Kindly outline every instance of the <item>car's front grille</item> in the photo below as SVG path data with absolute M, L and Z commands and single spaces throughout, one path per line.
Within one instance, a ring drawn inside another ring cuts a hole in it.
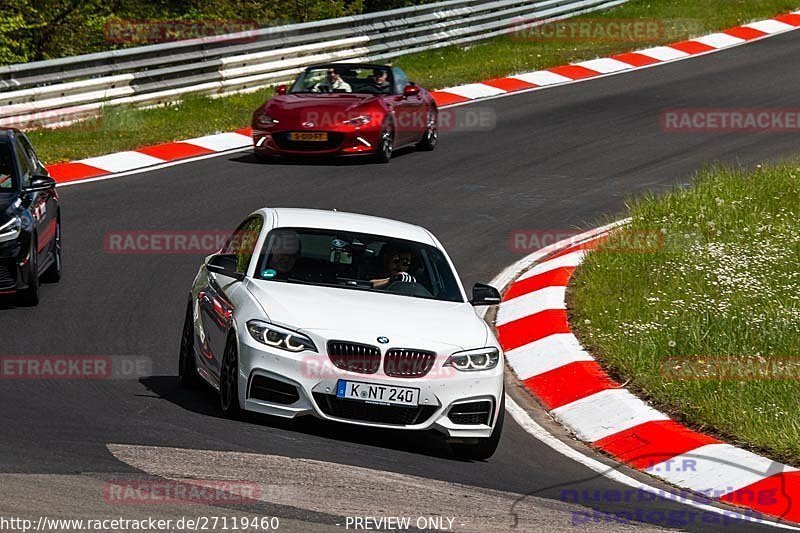
M 373 404 L 355 400 L 340 399 L 335 396 L 321 393 L 313 393 L 316 402 L 324 414 L 333 417 L 343 419 L 392 425 L 412 425 L 424 423 L 435 413 L 438 407 L 429 405 L 413 407 Z
M 387 376 L 406 378 L 416 378 L 425 376 L 431 369 L 435 363 L 436 354 L 432 352 L 401 348 L 394 348 L 389 350 L 386 354 L 384 362 L 384 371 Z
M 15 268 L 13 260 L 0 260 L 0 289 L 6 289 L 15 287 L 16 281 Z
M 299 400 L 299 393 L 296 386 L 264 376 L 257 375 L 252 378 L 250 386 L 249 393 L 250 398 L 273 403 L 288 405 L 295 403 Z
M 475 425 L 480 424 L 489 425 L 492 412 L 492 402 L 488 400 L 481 401 L 462 403 L 452 406 L 448 414 L 448 418 L 455 424 L 464 425 Z
M 371 345 L 342 341 L 329 341 L 327 344 L 328 355 L 332 363 L 337 367 L 348 371 L 360 373 L 371 374 L 377 372 L 380 366 L 381 357 L 380 350 L 376 347 Z
M 289 132 L 280 132 L 272 134 L 275 143 L 281 148 L 291 150 L 305 150 L 312 151 L 333 149 L 339 146 L 342 142 L 343 138 L 343 134 L 335 132 L 327 132 L 328 136 L 328 140 L 324 141 L 297 141 L 289 139 Z

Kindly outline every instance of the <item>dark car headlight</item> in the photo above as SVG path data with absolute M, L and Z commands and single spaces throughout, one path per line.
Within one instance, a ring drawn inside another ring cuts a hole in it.
M 499 350 L 494 347 L 483 348 L 463 351 L 452 354 L 445 363 L 444 366 L 450 366 L 460 371 L 476 371 L 487 370 L 495 368 L 499 361 Z
M 261 320 L 251 320 L 247 322 L 247 328 L 252 338 L 259 342 L 268 346 L 285 350 L 292 352 L 300 352 L 306 350 L 316 352 L 318 351 L 312 340 L 304 334 L 284 328 L 275 325 Z
M 275 125 L 279 123 L 279 121 L 264 113 L 265 114 L 260 114 L 256 117 L 256 121 L 259 125 L 264 126 L 270 126 Z
M 360 115 L 346 120 L 345 119 L 342 123 L 346 125 L 360 126 L 364 126 L 372 121 L 372 115 Z
M 0 226 L 0 242 L 5 242 L 17 239 L 21 233 L 22 225 L 21 219 L 18 216 L 14 216 L 13 218 Z

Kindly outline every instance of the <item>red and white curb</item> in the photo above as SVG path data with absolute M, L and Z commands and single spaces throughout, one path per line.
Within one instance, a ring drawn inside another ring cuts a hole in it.
M 689 429 L 648 405 L 608 376 L 572 333 L 569 327 L 565 297 L 570 278 L 587 253 L 596 247 L 616 225 L 612 225 L 567 240 L 532 255 L 515 265 L 516 277 L 508 283 L 497 314 L 495 325 L 509 365 L 527 390 L 532 393 L 552 416 L 578 438 L 621 462 L 709 499 L 746 508 L 764 515 L 800 522 L 800 471 Z
M 800 10 L 770 19 L 747 24 L 716 33 L 668 45 L 615 55 L 529 73 L 524 73 L 432 92 L 439 105 L 452 105 L 489 97 L 495 97 L 511 93 L 550 87 L 644 68 L 706 54 L 796 29 L 800 26 Z
M 441 108 L 468 103 L 479 99 L 501 97 L 524 91 L 538 90 L 654 66 L 714 52 L 796 29 L 800 26 L 800 10 L 767 20 L 751 23 L 724 31 L 666 46 L 661 46 L 553 68 L 454 87 L 431 92 L 437 103 Z M 163 144 L 48 166 L 49 172 L 58 183 L 63 184 L 107 178 L 122 173 L 132 173 L 143 170 L 247 148 L 252 145 L 250 127 L 238 130 Z

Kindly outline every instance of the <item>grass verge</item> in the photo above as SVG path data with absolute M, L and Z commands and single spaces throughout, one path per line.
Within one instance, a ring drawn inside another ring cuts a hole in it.
M 632 224 L 588 256 L 573 278 L 570 292 L 576 333 L 619 380 L 631 380 L 630 386 L 688 423 L 795 465 L 800 464 L 800 411 L 796 410 L 800 389 L 800 213 L 800 164 L 789 164 L 746 171 L 717 167 L 702 171 L 694 187 L 678 190 L 661 197 L 648 196 L 630 205 Z
M 656 20 L 663 31 L 657 33 L 657 38 L 618 40 L 531 39 L 510 35 L 493 38 L 468 47 L 451 47 L 399 57 L 396 62 L 406 70 L 410 77 L 430 89 L 435 89 L 551 67 L 680 40 L 797 9 L 799 0 L 632 0 L 626 4 L 603 13 L 589 14 L 585 18 L 608 21 L 639 19 Z M 50 163 L 72 160 L 222 131 L 229 131 L 246 126 L 254 109 L 273 93 L 270 88 L 255 93 L 216 99 L 195 96 L 173 106 L 145 110 L 129 109 L 108 109 L 100 119 L 81 126 L 31 132 L 31 137 L 42 159 Z

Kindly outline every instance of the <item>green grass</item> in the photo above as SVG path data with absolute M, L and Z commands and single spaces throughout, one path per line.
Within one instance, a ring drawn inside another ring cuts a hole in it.
M 430 90 L 561 65 L 568 63 L 680 40 L 797 9 L 800 0 L 632 0 L 627 4 L 603 13 L 588 14 L 586 18 L 594 19 L 625 20 L 642 18 L 661 20 L 665 31 L 661 40 L 607 42 L 515 39 L 510 36 L 496 37 L 468 47 L 454 47 L 403 56 L 395 62 L 405 69 L 410 77 Z M 146 110 L 108 110 L 102 120 L 84 126 L 32 132 L 32 137 L 42 159 L 50 163 L 71 160 L 222 131 L 228 131 L 246 126 L 254 109 L 273 93 L 270 88 L 253 94 L 214 99 L 195 96 L 176 106 Z
M 631 204 L 632 225 L 588 257 L 573 278 L 570 290 L 573 323 L 580 338 L 615 376 L 684 421 L 780 459 L 800 466 L 800 411 L 796 408 L 800 392 L 800 229 L 800 164 L 788 164 L 747 171 L 716 167 L 702 171 L 694 187 L 676 190 L 662 197 L 647 196 Z M 633 246 L 646 240 L 657 246 Z

